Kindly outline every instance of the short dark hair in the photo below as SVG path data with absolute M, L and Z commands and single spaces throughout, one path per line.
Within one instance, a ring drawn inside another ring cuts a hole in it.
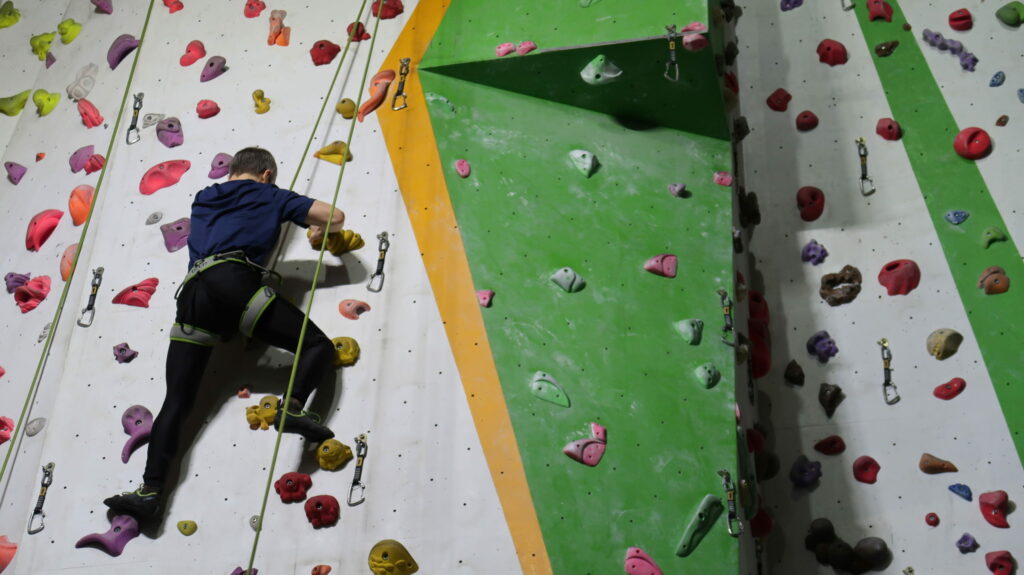
M 272 172 L 271 183 L 276 182 L 277 172 L 277 166 L 276 161 L 272 154 L 267 150 L 257 147 L 247 147 L 237 152 L 232 159 L 230 166 L 229 175 L 232 176 L 242 174 L 261 175 L 264 171 L 269 170 Z

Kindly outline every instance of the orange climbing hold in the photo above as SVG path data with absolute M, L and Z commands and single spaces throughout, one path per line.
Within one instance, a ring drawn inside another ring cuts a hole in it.
M 26 248 L 30 251 L 38 251 L 51 235 L 57 226 L 64 213 L 59 210 L 52 209 L 45 210 L 35 215 L 30 221 L 26 235 Z
M 187 160 L 173 160 L 158 164 L 149 169 L 141 179 L 139 189 L 142 194 L 146 195 L 150 195 L 161 189 L 174 185 L 179 182 L 183 174 L 190 169 L 191 163 Z
M 148 278 L 138 283 L 130 286 L 124 289 L 113 298 L 112 303 L 128 305 L 138 307 L 148 308 L 151 297 L 155 294 L 159 281 L 157 278 Z
M 371 79 L 370 96 L 359 108 L 357 117 L 359 122 L 363 122 L 365 117 L 380 107 L 386 98 L 388 90 L 396 75 L 394 70 L 387 69 L 379 72 Z
M 78 245 L 77 243 L 68 246 L 63 253 L 61 259 L 59 268 L 62 280 L 66 282 L 69 278 L 77 249 Z
M 69 201 L 69 208 L 74 226 L 81 225 L 88 217 L 91 206 L 93 200 L 94 188 L 88 185 L 80 185 L 73 189 Z
M 291 28 L 284 26 L 283 21 L 287 14 L 286 10 L 272 10 L 269 20 L 270 24 L 270 30 L 267 41 L 268 45 L 289 46 Z

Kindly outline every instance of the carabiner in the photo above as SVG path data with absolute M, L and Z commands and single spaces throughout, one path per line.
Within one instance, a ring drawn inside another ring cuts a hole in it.
M 367 287 L 368 291 L 376 293 L 381 291 L 383 286 L 385 277 L 384 272 L 384 266 L 386 255 L 390 245 L 387 232 L 384 231 L 377 235 L 379 242 L 379 253 L 376 270 L 371 276 L 368 282 Z
M 893 405 L 901 400 L 896 387 L 891 378 L 891 364 L 892 356 L 888 341 L 885 337 L 877 342 L 881 347 L 881 355 L 883 362 L 883 370 L 884 374 L 883 387 L 883 397 L 886 404 Z
M 355 438 L 356 446 L 356 465 L 353 480 L 347 500 L 349 506 L 355 506 L 361 504 L 365 499 L 365 486 L 361 481 L 362 470 L 368 449 L 367 438 L 366 434 L 361 434 Z M 358 493 L 358 499 L 355 498 Z
M 743 531 L 743 523 L 738 519 L 736 500 L 736 490 L 731 478 L 730 473 L 724 469 L 720 469 L 717 474 L 722 477 L 723 487 L 726 492 L 727 506 L 728 515 L 727 522 L 727 529 L 729 534 L 734 537 L 738 537 Z
M 669 54 L 670 58 L 666 65 L 664 77 L 670 81 L 675 82 L 679 82 L 679 69 L 677 60 L 676 47 L 677 34 L 675 25 L 666 26 L 667 33 L 667 37 L 669 44 Z M 669 74 L 674 71 L 674 74 Z
M 730 346 L 734 346 L 734 342 L 727 339 L 726 335 L 733 331 L 733 322 L 732 307 L 733 303 L 728 293 L 725 289 L 719 288 L 716 292 L 719 296 L 724 319 L 723 334 L 721 337 L 722 342 Z
M 99 267 L 93 270 L 93 277 L 91 283 L 91 290 L 87 306 L 83 309 L 80 317 L 76 324 L 83 327 L 90 327 L 93 321 L 95 312 L 94 307 L 98 290 L 102 281 L 102 275 L 104 272 L 104 267 Z
M 400 74 L 398 86 L 392 102 L 392 110 L 396 111 L 404 109 L 407 107 L 407 96 L 405 92 L 405 82 L 410 70 L 411 58 L 402 58 L 400 61 Z M 398 105 L 399 98 L 403 99 L 401 105 Z
M 130 125 L 127 132 L 126 141 L 129 145 L 136 143 L 141 139 L 137 125 L 140 110 L 142 110 L 144 93 L 134 94 L 133 113 Z
M 33 510 L 28 526 L 27 533 L 31 535 L 41 532 L 45 527 L 44 519 L 45 515 L 43 508 L 48 488 L 52 483 L 55 464 L 51 462 L 42 467 L 43 473 L 43 478 L 41 482 L 41 487 L 35 508 Z M 34 526 L 38 519 L 38 527 Z
M 860 183 L 860 189 L 862 196 L 869 196 L 876 191 L 873 181 L 868 175 L 868 171 L 867 162 L 868 152 L 864 138 L 858 138 L 855 142 L 858 148 L 858 154 L 860 161 L 861 170 Z

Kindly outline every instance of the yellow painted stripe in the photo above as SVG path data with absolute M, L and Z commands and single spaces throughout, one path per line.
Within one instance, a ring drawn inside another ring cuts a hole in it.
M 398 70 L 400 57 L 411 57 L 414 69 L 407 80 L 408 109 L 392 112 L 389 106 L 382 106 L 377 113 L 408 212 L 448 337 L 487 461 L 524 574 L 533 575 L 550 575 L 552 571 L 481 314 L 476 298 L 465 250 L 448 193 L 419 77 L 415 72 L 449 5 L 451 0 L 421 0 L 382 67 Z

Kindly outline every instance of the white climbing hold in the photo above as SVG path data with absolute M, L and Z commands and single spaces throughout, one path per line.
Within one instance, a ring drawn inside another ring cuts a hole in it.
M 577 149 L 570 152 L 570 158 L 575 167 L 588 178 L 592 176 L 597 171 L 598 163 L 596 156 L 592 152 Z
M 586 285 L 585 280 L 577 273 L 572 269 L 568 267 L 564 267 L 553 273 L 550 277 L 551 281 L 569 293 L 573 293 L 581 291 Z
M 583 68 L 580 73 L 582 79 L 587 83 L 591 85 L 603 85 L 611 83 L 619 79 L 624 71 L 619 68 L 604 55 L 598 55 Z

